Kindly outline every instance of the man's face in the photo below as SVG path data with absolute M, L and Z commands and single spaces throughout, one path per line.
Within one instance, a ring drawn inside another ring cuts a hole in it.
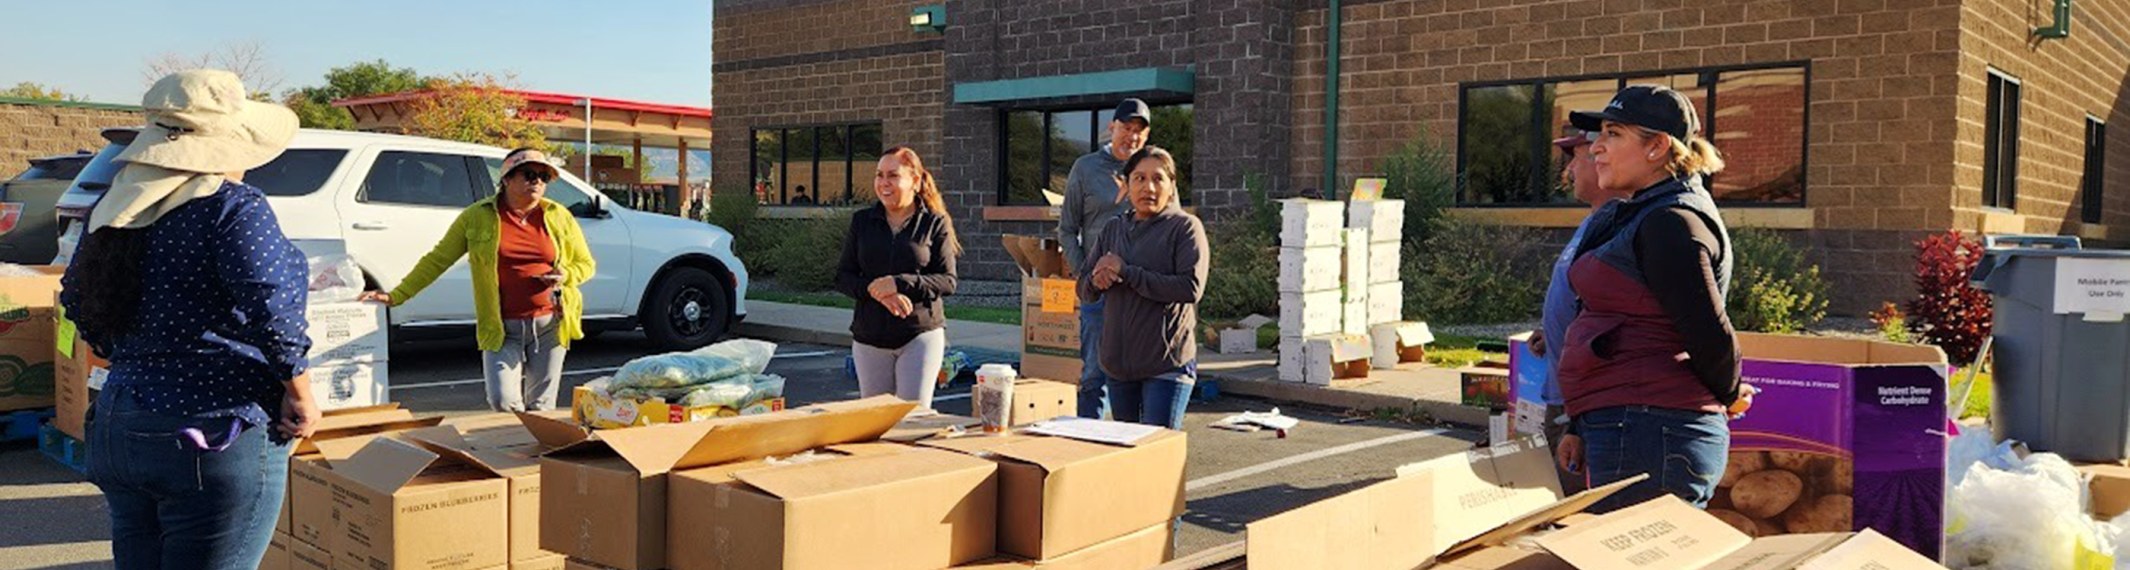
M 1134 119 L 1120 121 L 1116 120 L 1110 121 L 1111 146 L 1115 154 L 1128 157 L 1145 146 L 1150 136 L 1150 127 L 1147 123 Z
M 1571 191 L 1576 200 L 1585 204 L 1598 205 L 1606 199 L 1599 187 L 1595 161 L 1591 152 L 1592 145 L 1584 144 L 1569 150 L 1572 155 L 1567 167 Z

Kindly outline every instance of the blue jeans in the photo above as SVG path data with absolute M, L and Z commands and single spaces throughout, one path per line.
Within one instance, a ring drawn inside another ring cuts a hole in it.
M 1727 420 L 1723 414 L 1644 406 L 1624 406 L 1588 411 L 1575 419 L 1583 445 L 1590 487 L 1597 487 L 1645 473 L 1651 477 L 1595 504 L 1589 512 L 1604 513 L 1645 502 L 1669 493 L 1705 509 L 1726 467 L 1730 437 Z
M 1091 303 L 1085 303 L 1080 306 L 1080 335 L 1083 369 L 1078 385 L 1077 410 L 1079 418 L 1102 419 L 1110 412 L 1111 404 L 1108 388 L 1109 378 L 1101 369 L 1098 350 L 1104 322 L 1104 302 L 1099 299 Z
M 280 438 L 268 438 L 269 427 L 244 427 L 228 418 L 195 418 L 160 414 L 138 408 L 130 389 L 116 385 L 101 392 L 87 427 L 88 478 L 104 492 L 109 506 L 115 567 L 119 570 L 239 570 L 256 568 L 267 550 L 285 498 L 289 444 Z M 179 430 L 196 428 L 211 446 L 227 441 L 229 446 L 219 451 L 204 451 L 186 442 Z
M 1116 421 L 1162 426 L 1182 431 L 1184 416 L 1196 375 L 1196 363 L 1192 362 L 1182 367 L 1154 377 L 1135 381 L 1117 381 L 1112 383 L 1111 402 L 1113 417 Z

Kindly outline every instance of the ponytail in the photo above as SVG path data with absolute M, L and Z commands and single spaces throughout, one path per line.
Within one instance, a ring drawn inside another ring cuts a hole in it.
M 1682 142 L 1676 138 L 1670 138 L 1671 147 L 1671 159 L 1665 167 L 1675 176 L 1682 176 L 1695 174 L 1704 175 L 1714 174 L 1724 169 L 1726 165 L 1718 149 L 1705 138 L 1698 136 L 1691 136 L 1689 142 Z
M 947 249 L 954 256 L 960 256 L 963 251 L 953 219 L 932 174 L 923 164 L 922 160 L 914 150 L 906 146 L 897 146 L 887 151 L 884 155 L 896 157 L 904 167 L 912 170 L 917 180 L 917 192 L 916 196 L 922 206 L 944 220 L 948 240 Z
M 138 310 L 142 297 L 142 262 L 145 257 L 146 228 L 105 227 L 91 232 L 79 247 L 72 263 L 77 277 L 71 286 L 80 290 L 79 303 L 75 312 L 67 316 L 82 329 L 92 331 L 104 339 L 129 332 L 135 324 Z

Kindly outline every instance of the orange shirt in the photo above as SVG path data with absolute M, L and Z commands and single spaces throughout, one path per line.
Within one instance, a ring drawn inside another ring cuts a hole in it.
M 539 277 L 553 271 L 558 252 L 545 227 L 544 219 L 536 209 L 521 217 L 502 208 L 498 199 L 500 223 L 498 265 L 501 311 L 503 319 L 528 319 L 551 314 L 555 311 L 554 286 Z

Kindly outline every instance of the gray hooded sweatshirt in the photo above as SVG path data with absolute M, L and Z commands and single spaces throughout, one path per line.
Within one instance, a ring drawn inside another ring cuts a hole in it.
M 1204 294 L 1209 267 L 1209 246 L 1202 222 L 1172 201 L 1167 208 L 1149 219 L 1137 219 L 1133 211 L 1120 212 L 1106 227 L 1079 267 L 1078 295 L 1083 304 L 1103 298 L 1105 325 L 1099 347 L 1101 369 L 1115 381 L 1137 381 L 1168 373 L 1196 359 L 1196 306 Z M 1123 260 L 1122 280 L 1105 291 L 1096 289 L 1088 276 L 1097 262 L 1108 252 L 1116 252 Z

